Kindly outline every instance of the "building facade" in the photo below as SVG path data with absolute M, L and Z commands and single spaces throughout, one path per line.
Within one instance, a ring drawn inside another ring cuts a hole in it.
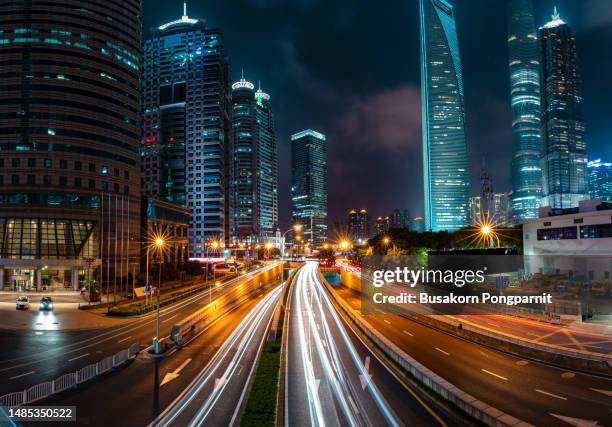
M 555 9 L 552 19 L 539 29 L 539 35 L 541 58 L 541 97 L 542 115 L 541 124 L 543 143 L 542 163 L 543 179 L 543 193 L 542 206 L 549 206 L 555 208 L 568 208 L 577 207 L 580 201 L 588 198 L 587 170 L 587 150 L 585 138 L 585 131 L 581 82 L 577 60 L 576 41 L 569 26 L 563 22 Z
M 259 88 L 256 92 L 252 83 L 243 78 L 232 85 L 232 146 L 230 150 L 231 188 L 231 219 L 232 240 L 238 242 L 266 242 L 273 238 L 278 227 L 278 199 L 277 144 L 274 128 L 274 120 L 270 103 L 270 96 Z
M 591 199 L 599 199 L 608 202 L 612 202 L 612 163 L 608 162 L 602 162 L 600 158 L 593 161 L 589 161 L 587 165 L 589 185 L 589 193 Z
M 208 28 L 204 20 L 189 18 L 185 10 L 181 18 L 158 27 L 153 37 L 146 41 L 144 51 L 144 136 L 141 149 L 143 165 L 143 189 L 145 195 L 180 204 L 189 208 L 191 218 L 190 233 L 190 255 L 199 258 L 204 254 L 206 241 L 213 239 L 227 240 L 229 235 L 228 151 L 230 144 L 231 109 L 229 79 L 229 62 L 223 46 L 221 33 L 218 29 Z
M 426 229 L 432 231 L 455 230 L 466 225 L 469 188 L 469 175 L 466 140 L 462 74 L 453 6 L 445 0 L 420 0 L 421 74 L 421 85 L 423 145 L 424 197 Z
M 146 262 L 146 255 L 145 251 L 154 243 L 153 240 L 160 235 L 164 240 L 164 247 L 161 252 L 164 257 L 164 261 L 173 265 L 178 269 L 183 269 L 189 258 L 189 233 L 190 213 L 188 208 L 158 199 L 145 197 L 143 200 L 143 228 L 148 238 L 143 241 L 142 249 L 143 253 L 141 257 L 142 262 Z
M 25 2 L 3 2 L 0 6 L 0 75 L 0 249 L 0 288 L 78 287 L 80 278 L 89 277 L 101 280 L 103 286 L 123 280 L 139 261 L 140 210 L 140 164 L 138 145 L 141 138 L 140 98 L 141 60 L 141 1 L 125 0 L 121 4 L 65 0 L 61 2 L 33 0 Z
M 371 218 L 366 209 L 362 209 L 358 210 L 353 209 L 348 212 L 348 232 L 352 240 L 356 242 L 361 241 L 365 241 L 371 237 Z
M 610 280 L 612 269 L 612 204 L 603 202 L 599 200 L 588 200 L 580 202 L 578 207 L 565 209 L 555 209 L 548 207 L 542 207 L 540 211 L 540 218 L 523 222 L 523 242 L 526 272 L 533 274 L 553 274 L 562 275 L 571 280 L 585 281 L 598 280 Z
M 384 234 L 388 232 L 390 228 L 390 219 L 389 215 L 384 217 L 380 216 L 376 218 L 375 231 L 377 236 L 378 235 Z
M 512 221 L 517 224 L 524 220 L 537 218 L 542 196 L 542 172 L 540 164 L 541 150 L 541 134 L 540 123 L 541 119 L 540 96 L 540 55 L 534 17 L 532 0 L 511 0 L 508 5 L 508 43 L 513 142 L 511 169 L 512 189 L 511 195 Z
M 390 225 L 389 223 L 390 228 L 410 228 L 411 219 L 410 212 L 407 210 L 394 209 L 389 215 L 390 221 Z
M 327 211 L 327 154 L 326 137 L 321 133 L 309 129 L 291 135 L 292 159 L 292 182 L 291 186 L 292 212 L 293 221 L 302 225 L 302 232 L 305 240 L 314 246 L 319 246 L 327 240 L 328 234 Z

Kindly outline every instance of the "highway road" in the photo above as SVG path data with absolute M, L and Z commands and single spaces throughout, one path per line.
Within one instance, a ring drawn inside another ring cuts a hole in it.
M 244 391 L 253 373 L 254 361 L 273 307 L 279 293 L 279 287 L 270 286 L 263 289 L 239 307 L 208 326 L 199 336 L 174 353 L 156 363 L 146 355 L 140 356 L 128 366 L 45 401 L 46 405 L 77 406 L 77 421 L 79 425 L 109 425 L 123 427 L 154 425 L 200 425 L 203 421 L 207 425 L 230 425 L 239 421 L 240 410 L 246 398 Z
M 285 379 L 285 425 L 289 427 L 336 425 L 367 426 L 399 425 L 420 426 L 447 425 L 446 417 L 429 401 L 397 378 L 360 339 L 335 311 L 317 275 L 317 262 L 308 262 L 298 272 L 291 287 L 289 303 L 289 319 L 287 338 L 284 348 L 286 364 Z
M 155 312 L 140 316 L 120 325 L 99 330 L 79 331 L 18 331 L 2 330 L 0 334 L 0 374 L 4 379 L 0 383 L 0 395 L 21 390 L 44 381 L 47 381 L 95 362 L 137 343 L 144 349 L 150 345 L 155 333 Z M 246 284 L 253 283 L 265 285 L 278 283 L 278 272 L 272 270 L 275 264 L 271 264 L 262 268 L 226 282 L 221 287 L 213 287 L 211 295 L 206 291 L 187 298 L 179 302 L 161 309 L 160 326 L 160 337 L 166 337 L 174 323 L 211 303 L 212 310 L 218 298 L 231 292 L 242 296 L 247 294 Z
M 532 424 L 550 426 L 556 425 L 595 426 L 611 425 L 612 416 L 612 379 L 563 370 L 548 365 L 526 360 L 467 341 L 423 325 L 403 316 L 380 313 L 362 316 L 368 323 L 408 354 L 440 376 L 471 395 L 507 413 Z M 355 309 L 360 310 L 360 294 L 344 287 L 333 290 Z

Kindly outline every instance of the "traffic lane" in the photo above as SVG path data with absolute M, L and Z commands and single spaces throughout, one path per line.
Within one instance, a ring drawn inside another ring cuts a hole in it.
M 227 340 L 219 350 L 219 356 L 208 366 L 200 372 L 190 388 L 184 389 L 185 398 L 176 401 L 172 408 L 167 408 L 167 413 L 172 413 L 174 409 L 181 408 L 180 413 L 169 422 L 170 425 L 228 425 L 239 422 L 241 410 L 246 398 L 246 388 L 254 371 L 259 350 L 266 333 L 280 294 L 280 287 L 261 298 L 253 309 L 242 320 L 236 327 L 235 335 Z M 160 425 L 167 425 L 163 417 L 158 421 Z
M 138 343 L 144 346 L 149 346 L 154 337 L 155 313 L 149 313 L 127 324 L 121 325 L 84 338 L 74 343 L 64 343 L 65 345 L 49 342 L 50 349 L 36 354 L 28 354 L 21 358 L 5 359 L 0 363 L 0 375 L 4 372 L 14 381 L 0 384 L 0 393 L 19 391 L 19 387 L 27 387 L 42 381 L 47 381 L 68 372 L 98 361 L 128 347 L 133 343 Z M 205 292 L 189 298 L 174 305 L 166 307 L 161 310 L 160 328 L 160 337 L 168 335 L 173 324 L 177 321 L 208 305 L 211 298 L 209 292 Z M 213 306 L 215 298 L 221 297 L 229 292 L 248 293 L 246 285 L 261 278 L 247 275 L 243 280 L 239 280 L 229 285 L 212 288 Z M 268 286 L 276 280 L 272 271 L 264 281 L 260 281 L 264 286 Z
M 387 425 L 391 423 L 414 425 L 437 425 L 440 421 L 430 408 L 407 389 L 395 377 L 354 333 L 336 313 L 318 279 L 315 269 L 305 269 L 309 274 L 302 274 L 295 279 L 292 292 L 292 317 L 299 319 L 304 307 L 297 303 L 301 300 L 305 305 L 310 304 L 314 309 L 306 308 L 307 323 L 303 327 L 310 329 L 302 336 L 313 337 L 298 341 L 298 345 L 288 350 L 295 360 L 300 358 L 298 352 L 308 352 L 314 366 L 314 376 L 318 385 L 318 392 L 313 394 L 318 395 L 322 407 L 321 412 L 326 421 L 345 423 L 356 423 L 364 425 Z M 339 384 L 343 386 L 341 391 L 348 399 L 344 399 L 333 389 Z M 303 376 L 295 388 L 308 387 Z M 290 394 L 287 399 L 290 405 L 295 404 L 296 400 Z M 297 331 L 292 327 L 293 337 L 300 333 L 300 321 Z M 289 425 L 294 425 L 295 416 L 289 419 Z M 333 365 L 334 369 L 325 369 L 325 364 Z M 329 352 L 331 363 L 323 356 Z M 320 334 L 324 339 L 319 341 Z M 301 412 L 306 412 L 304 407 Z
M 462 315 L 461 318 L 465 318 L 485 328 L 504 333 L 508 333 L 535 341 L 595 352 L 599 352 L 608 353 L 612 351 L 612 333 L 604 334 L 606 333 L 598 334 L 586 331 L 573 329 L 565 326 L 559 326 L 511 316 L 506 316 L 490 314 L 486 315 Z
M 420 390 L 399 380 L 364 343 L 356 333 L 352 326 L 347 323 L 345 319 L 341 317 L 343 326 L 349 333 L 351 341 L 364 361 L 369 357 L 369 363 L 371 378 L 377 386 L 389 405 L 404 423 L 411 426 L 416 425 L 430 426 L 435 425 L 454 425 L 454 421 L 427 396 Z M 412 399 L 406 399 L 407 394 L 411 395 Z
M 587 419 L 597 414 L 600 419 L 607 419 L 612 403 L 606 394 L 591 390 L 612 390 L 612 381 L 604 378 L 569 372 L 550 366 L 525 360 L 478 345 L 441 332 L 404 317 L 393 315 L 369 315 L 364 317 L 372 326 L 425 366 L 463 390 L 501 410 L 528 421 L 548 424 L 552 422 L 562 424 L 559 420 L 550 417 L 549 412 Z M 338 292 L 355 308 L 359 307 L 360 297 L 343 289 Z M 574 402 L 576 407 L 568 408 L 567 402 Z
M 169 357 L 160 361 L 156 375 L 155 364 L 147 355 L 141 355 L 128 366 L 113 371 L 109 374 L 36 404 L 49 404 L 61 406 L 77 406 L 77 420 L 79 424 L 128 426 L 147 425 L 185 389 L 202 368 L 211 361 L 217 351 L 236 327 L 261 298 L 256 297 L 250 300 L 214 323 L 193 341 Z M 175 372 L 187 359 L 191 359 L 178 373 L 176 377 L 160 386 L 156 397 L 155 384 L 160 384 L 169 373 Z

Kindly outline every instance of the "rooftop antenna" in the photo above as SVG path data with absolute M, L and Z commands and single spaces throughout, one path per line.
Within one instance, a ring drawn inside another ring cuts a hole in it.
M 552 18 L 553 20 L 557 20 L 560 19 L 560 14 L 558 12 L 556 4 L 554 7 Z
M 262 81 L 258 80 L 258 91 L 261 91 L 261 82 Z
M 187 17 L 188 16 L 187 13 L 187 4 L 185 1 L 183 4 L 183 17 Z
M 241 79 L 244 80 L 244 70 L 242 67 L 241 72 Z

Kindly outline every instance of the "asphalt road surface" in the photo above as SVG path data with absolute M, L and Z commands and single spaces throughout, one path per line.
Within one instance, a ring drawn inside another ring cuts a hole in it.
M 291 288 L 288 332 L 286 345 L 285 426 L 313 426 L 332 425 L 376 426 L 391 425 L 424 426 L 447 425 L 446 421 L 436 407 L 424 400 L 414 391 L 402 383 L 369 349 L 340 317 L 335 311 L 317 276 L 317 262 L 308 262 L 298 272 Z

